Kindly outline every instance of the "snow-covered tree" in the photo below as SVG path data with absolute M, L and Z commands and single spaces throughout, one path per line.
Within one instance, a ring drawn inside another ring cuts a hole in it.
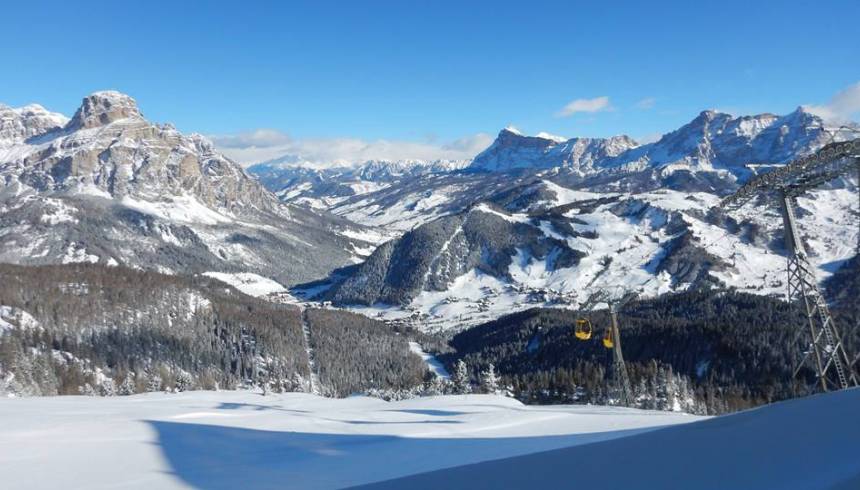
M 499 381 L 493 364 L 489 363 L 488 368 L 481 372 L 480 376 L 481 392 L 489 394 L 499 394 Z
M 128 373 L 123 381 L 120 385 L 118 389 L 118 394 L 124 396 L 131 395 L 136 392 L 136 388 L 134 380 L 132 373 Z
M 454 375 L 452 376 L 452 380 L 454 387 L 454 392 L 457 394 L 467 394 L 472 392 L 471 384 L 467 366 L 463 360 L 459 360 L 456 365 Z
M 422 392 L 422 396 L 435 396 L 444 395 L 449 389 L 449 382 L 445 379 L 439 376 L 433 376 L 425 385 Z
M 190 390 L 193 388 L 194 381 L 191 375 L 185 371 L 181 371 L 177 377 L 176 380 L 175 388 L 177 392 L 182 392 Z
M 306 392 L 308 387 L 306 382 L 303 377 L 299 372 L 294 372 L 289 382 L 288 391 L 295 392 Z
M 107 378 L 99 384 L 99 391 L 102 396 L 115 396 L 117 391 L 116 385 L 113 379 Z
M 96 390 L 89 384 L 91 383 L 85 383 L 84 385 L 79 388 L 81 395 L 88 396 L 98 396 L 98 394 Z
M 162 390 L 162 379 L 159 373 L 152 373 L 148 376 L 147 385 L 147 392 L 158 392 Z

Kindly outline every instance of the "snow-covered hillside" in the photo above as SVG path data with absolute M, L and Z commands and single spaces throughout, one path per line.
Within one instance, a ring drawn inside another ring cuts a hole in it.
M 381 246 L 343 282 L 334 286 L 327 296 L 335 302 L 371 316 L 408 322 L 422 329 L 459 329 L 531 307 L 575 307 L 600 288 L 622 295 L 624 291 L 636 291 L 646 298 L 708 284 L 720 284 L 753 294 L 785 295 L 785 262 L 780 215 L 774 204 L 754 202 L 725 219 L 709 213 L 720 197 L 710 193 L 692 193 L 667 190 L 639 193 L 597 193 L 567 189 L 545 179 L 512 200 L 502 195 L 457 214 L 439 218 Z M 830 276 L 842 262 L 856 254 L 858 202 L 855 182 L 843 188 L 817 190 L 798 200 L 801 227 L 821 281 Z
M 860 391 L 853 390 L 782 403 L 715 419 L 704 419 L 684 414 L 591 406 L 524 406 L 513 400 L 485 395 L 426 398 L 391 403 L 363 397 L 333 400 L 306 394 L 262 395 L 245 392 L 187 392 L 179 394 L 151 394 L 109 398 L 63 397 L 0 400 L 0 481 L 4 488 L 197 488 L 216 489 L 259 488 L 333 489 L 377 482 L 377 488 L 550 488 L 582 486 L 586 488 L 714 488 L 799 489 L 850 488 L 860 480 L 860 462 L 852 448 L 860 433 L 860 426 L 852 421 L 860 405 Z

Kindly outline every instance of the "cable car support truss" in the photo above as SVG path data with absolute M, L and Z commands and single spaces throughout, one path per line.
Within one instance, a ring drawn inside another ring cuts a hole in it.
M 776 197 L 779 203 L 783 220 L 786 246 L 788 254 L 788 302 L 801 305 L 806 318 L 808 346 L 794 373 L 795 377 L 804 366 L 809 366 L 814 370 L 820 390 L 843 389 L 858 385 L 858 378 L 853 367 L 859 357 L 853 360 L 848 356 L 841 336 L 818 285 L 797 225 L 796 209 L 796 198 L 809 190 L 855 171 L 860 172 L 860 139 L 829 144 L 813 154 L 793 161 L 778 169 L 753 178 L 733 194 L 723 199 L 717 207 L 723 211 L 731 213 L 758 196 Z M 857 249 L 860 254 L 860 241 Z
M 607 304 L 610 316 L 610 324 L 607 328 L 603 341 L 605 347 L 612 349 L 613 361 L 612 372 L 613 386 L 618 392 L 621 405 L 626 406 L 632 406 L 634 401 L 628 372 L 623 355 L 619 328 L 618 311 L 638 297 L 638 293 L 627 293 L 620 298 L 614 299 L 607 291 L 599 290 L 589 296 L 579 309 L 584 312 L 589 312 L 597 305 L 601 303 Z

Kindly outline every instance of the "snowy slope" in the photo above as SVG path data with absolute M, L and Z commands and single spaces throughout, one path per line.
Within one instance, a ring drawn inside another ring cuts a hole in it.
M 691 193 L 667 190 L 639 193 L 597 193 L 568 189 L 546 180 L 541 183 L 543 189 L 528 200 L 496 200 L 509 209 L 483 202 L 465 212 L 432 221 L 383 246 L 327 294 L 335 302 L 371 316 L 405 322 L 426 330 L 459 329 L 484 322 L 508 313 L 534 307 L 575 307 L 600 288 L 622 295 L 624 290 L 638 292 L 646 298 L 708 284 L 720 284 L 755 294 L 785 295 L 785 263 L 780 215 L 773 203 L 751 203 L 723 222 L 708 213 L 720 198 L 711 193 Z M 842 188 L 817 190 L 799 199 L 800 224 L 820 281 L 830 276 L 841 262 L 853 256 L 858 238 L 857 216 L 860 211 L 854 182 Z
M 361 487 L 377 490 L 407 488 L 412 490 L 461 489 L 549 489 L 554 488 L 686 490 L 690 489 L 823 490 L 847 490 L 860 488 L 860 460 L 857 453 L 857 441 L 860 436 L 860 424 L 856 424 L 856 413 L 860 406 L 860 389 L 833 393 L 780 403 L 745 412 L 607 441 L 454 468 Z
M 335 489 L 444 468 L 615 438 L 661 426 L 695 421 L 700 418 L 682 414 L 587 406 L 527 407 L 512 399 L 480 395 L 430 398 L 389 403 L 371 398 L 327 399 L 305 394 L 263 395 L 241 392 L 186 392 L 178 395 L 152 394 L 110 398 L 64 397 L 0 400 L 0 483 L 5 488 L 186 488 L 191 487 L 212 489 L 263 488 Z
M 108 398 L 62 397 L 0 400 L 0 472 L 4 488 L 200 488 L 215 489 L 262 488 L 331 489 L 381 482 L 370 488 L 655 488 L 668 489 L 717 488 L 794 489 L 855 488 L 860 479 L 860 462 L 854 450 L 860 429 L 853 419 L 860 406 L 860 391 L 854 390 L 781 403 L 710 420 L 682 414 L 595 406 L 524 406 L 513 400 L 483 395 L 428 398 L 389 403 L 362 397 L 336 400 L 301 394 L 263 396 L 245 392 L 193 392 Z

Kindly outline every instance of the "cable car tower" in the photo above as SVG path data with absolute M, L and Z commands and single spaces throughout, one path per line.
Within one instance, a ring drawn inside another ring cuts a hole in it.
M 610 324 L 607 328 L 602 340 L 604 347 L 612 349 L 613 355 L 613 386 L 618 390 L 621 404 L 627 406 L 633 406 L 633 396 L 628 373 L 622 351 L 617 312 L 627 304 L 638 297 L 638 293 L 628 293 L 619 299 L 613 299 L 610 294 L 603 290 L 599 290 L 589 296 L 579 309 L 584 312 L 589 312 L 598 304 L 603 303 L 607 304 L 610 315 Z M 592 328 L 590 320 L 586 319 L 578 319 L 576 323 L 575 336 L 581 340 L 591 339 Z
M 733 194 L 723 199 L 717 207 L 728 212 L 736 210 L 757 196 L 763 195 L 776 197 L 779 203 L 783 220 L 788 263 L 788 301 L 792 304 L 800 303 L 804 309 L 808 325 L 809 346 L 794 373 L 795 377 L 803 366 L 809 364 L 814 371 L 822 391 L 858 386 L 858 379 L 853 367 L 857 360 L 852 361 L 846 352 L 842 339 L 820 290 L 799 230 L 795 213 L 796 198 L 809 190 L 855 171 L 860 171 L 860 139 L 829 144 L 813 154 L 793 161 L 778 169 L 753 178 Z

